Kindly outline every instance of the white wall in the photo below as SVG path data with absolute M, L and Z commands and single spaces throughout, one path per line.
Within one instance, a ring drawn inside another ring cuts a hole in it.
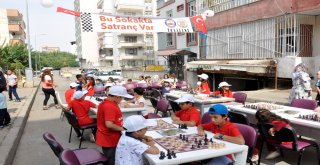
M 5 45 L 9 43 L 10 39 L 9 29 L 8 24 L 7 14 L 6 9 L 0 9 L 0 45 L 1 47 L 3 43 Z

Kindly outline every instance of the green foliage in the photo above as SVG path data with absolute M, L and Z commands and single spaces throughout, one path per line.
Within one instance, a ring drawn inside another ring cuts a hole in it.
M 6 46 L 2 48 L 0 48 L 0 65 L 8 66 L 10 68 L 18 69 L 22 67 L 23 69 L 23 66 L 27 66 L 28 64 L 28 60 L 27 49 L 25 45 L 21 44 L 17 44 L 10 46 Z M 15 68 L 18 67 L 20 67 L 19 68 Z
M 40 60 L 41 68 L 44 67 L 52 67 L 55 69 L 59 69 L 63 67 L 79 67 L 78 61 L 77 63 L 76 61 L 76 57 L 73 55 L 69 53 L 65 52 L 48 52 L 50 53 L 41 52 L 40 55 Z

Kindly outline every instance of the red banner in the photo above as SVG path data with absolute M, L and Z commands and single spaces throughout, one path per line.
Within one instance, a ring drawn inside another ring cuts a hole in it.
M 59 12 L 67 14 L 73 15 L 77 17 L 80 17 L 80 12 L 78 12 L 71 10 L 59 7 L 57 8 L 57 12 Z
M 205 22 L 202 16 L 200 15 L 195 16 L 191 17 L 191 20 L 194 24 L 198 30 L 204 33 L 207 33 L 207 29 L 205 25 Z

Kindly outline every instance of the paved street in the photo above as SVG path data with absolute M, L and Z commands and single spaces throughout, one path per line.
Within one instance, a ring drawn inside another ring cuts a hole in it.
M 62 145 L 66 148 L 78 148 L 79 141 L 73 132 L 71 143 L 68 143 L 68 139 L 70 127 L 65 118 L 62 122 L 59 118 L 60 116 L 61 110 L 54 107 L 53 99 L 50 98 L 48 105 L 51 105 L 50 109 L 46 111 L 42 111 L 42 104 L 44 97 L 40 87 L 37 93 L 35 99 L 34 103 L 31 109 L 30 115 L 25 128 L 13 162 L 14 165 L 28 165 L 39 164 L 54 165 L 59 164 L 58 160 L 46 142 L 43 140 L 42 135 L 45 132 L 51 132 Z M 285 152 L 285 157 L 282 162 L 282 158 L 278 158 L 272 161 L 262 160 L 263 164 L 296 164 L 298 154 L 293 152 Z M 70 80 L 68 81 L 59 77 L 55 74 L 54 78 L 58 85 L 56 89 L 60 94 L 63 101 L 64 97 L 63 95 L 64 91 L 68 86 Z M 312 147 L 306 150 L 304 161 L 303 165 L 311 165 L 315 164 L 315 153 Z M 288 95 L 284 92 L 272 91 L 267 94 L 269 95 L 273 95 L 277 92 L 277 97 L 282 97 L 284 98 Z M 23 89 L 19 90 L 22 96 L 31 97 L 27 95 L 30 91 L 35 89 L 30 88 L 28 89 Z M 91 147 L 96 148 L 97 146 L 87 140 L 83 142 L 82 147 Z M 150 105 L 149 105 L 148 109 L 151 113 L 153 110 Z M 10 112 L 14 113 L 15 109 L 11 107 Z M 251 94 L 247 94 L 251 97 L 255 95 L 252 91 Z M 9 131 L 9 128 L 8 128 L 3 130 L 5 131 Z M 88 139 L 88 134 L 86 134 L 86 138 Z M 26 92 L 26 96 L 22 94 Z M 149 104 L 149 100 L 147 103 Z M 86 132 L 89 133 L 90 131 Z

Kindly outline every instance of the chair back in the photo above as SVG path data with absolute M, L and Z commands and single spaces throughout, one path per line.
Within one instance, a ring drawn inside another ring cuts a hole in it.
M 144 89 L 148 88 L 150 86 L 146 83 L 140 83 L 136 84 L 136 87 L 140 87 Z
M 317 104 L 316 100 L 300 99 L 293 99 L 291 103 L 291 106 L 294 107 L 306 109 L 313 110 L 316 108 L 317 108 L 318 104 Z
M 174 112 L 179 111 L 181 109 L 178 103 L 174 102 L 176 101 L 169 100 L 169 102 L 173 111 Z
M 135 88 L 135 85 L 132 83 L 128 83 L 130 84 L 123 84 L 123 87 L 127 88 L 125 89 L 127 90 L 131 90 Z
M 233 123 L 238 123 L 242 124 L 249 125 L 249 121 L 246 114 L 241 113 L 239 112 L 229 111 L 228 118 L 229 116 L 229 121 Z
M 161 87 L 158 82 L 152 82 L 151 85 L 152 88 L 160 88 Z
M 162 112 L 165 113 L 168 111 L 169 105 L 168 101 L 164 99 L 160 99 L 159 101 L 158 99 L 157 106 L 157 110 Z
M 205 124 L 211 122 L 212 120 L 209 113 L 207 112 L 205 113 L 204 113 L 201 120 L 201 124 Z
M 60 164 L 65 165 L 81 165 L 80 161 L 79 160 L 73 151 L 69 149 L 65 149 L 61 154 L 59 157 Z
M 288 126 L 284 127 L 280 130 L 276 132 L 275 132 L 274 136 L 272 136 L 268 133 L 269 129 L 273 127 L 274 125 L 270 123 L 265 123 L 267 124 L 258 124 L 258 126 L 259 132 L 263 140 L 269 142 L 267 141 L 272 141 L 272 143 L 277 142 L 276 144 L 280 145 L 282 141 L 283 142 L 292 142 L 292 150 L 294 151 L 298 151 L 297 139 L 297 135 L 295 130 L 292 127 Z
M 160 91 L 156 89 L 155 88 L 151 94 L 151 97 L 159 99 L 163 98 L 162 97 L 162 95 Z
M 236 102 L 240 103 L 245 104 L 246 98 L 247 98 L 247 94 L 242 92 L 235 92 L 233 95 L 234 99 L 235 97 L 235 102 Z
M 156 109 L 157 108 L 157 104 L 158 100 L 152 97 L 150 97 L 150 101 L 154 109 L 155 108 Z
M 64 111 L 64 113 L 67 119 L 69 124 L 74 128 L 76 128 L 80 129 L 80 126 L 76 117 L 74 113 L 70 111 Z
M 52 134 L 47 132 L 43 134 L 43 137 L 44 139 L 48 144 L 56 156 L 59 157 L 59 156 L 64 149 L 61 144 L 57 141 L 56 140 Z
M 245 141 L 245 146 L 246 144 L 249 148 L 248 155 L 248 157 L 246 158 L 251 159 L 253 154 L 253 150 L 255 149 L 257 138 L 257 134 L 256 130 L 252 127 L 251 126 L 237 123 L 235 123 L 235 124 L 242 135 Z

